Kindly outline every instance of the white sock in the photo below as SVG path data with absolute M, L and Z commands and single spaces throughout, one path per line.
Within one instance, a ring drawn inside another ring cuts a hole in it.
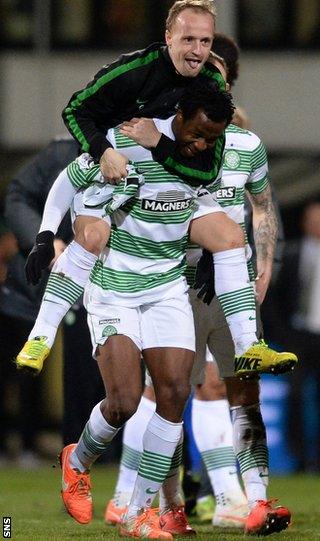
M 242 355 L 253 343 L 257 341 L 256 332 L 256 313 L 254 292 L 252 284 L 250 283 L 245 252 L 245 247 L 223 251 L 213 254 L 215 273 L 215 291 L 220 303 L 230 329 L 235 347 L 235 355 Z
M 242 474 L 242 477 L 248 502 L 249 508 L 252 509 L 256 505 L 258 500 L 267 500 L 268 472 L 266 472 L 265 477 L 260 477 L 258 469 L 249 469 Z
M 133 494 L 128 508 L 127 519 L 136 516 L 142 508 L 150 507 L 154 499 L 167 475 L 170 470 L 173 455 L 181 436 L 182 428 L 182 423 L 173 423 L 154 413 L 148 425 L 143 437 L 143 452 L 135 485 Z
M 229 409 L 228 400 L 202 401 L 194 398 L 192 402 L 192 427 L 195 440 L 204 462 L 213 488 L 217 503 L 226 502 L 226 495 L 233 494 L 235 498 L 245 499 L 238 478 L 236 464 L 236 459 L 233 448 L 233 433 Z
M 155 411 L 156 407 L 156 403 L 149 399 L 142 396 L 138 407 L 136 412 L 126 423 L 124 428 L 123 439 L 123 443 L 129 447 L 134 449 L 142 453 L 143 449 L 143 436 L 146 428 Z
M 28 340 L 40 336 L 46 336 L 49 348 L 53 345 L 58 327 L 63 318 L 73 304 L 79 299 L 88 280 L 91 271 L 98 257 L 85 250 L 78 242 L 72 241 L 55 263 L 50 274 L 41 305 L 35 324 L 30 334 Z
M 119 430 L 119 428 L 111 427 L 102 415 L 100 407 L 101 403 L 100 401 L 93 409 L 89 419 L 80 438 L 76 447 L 70 456 L 70 464 L 72 468 L 75 468 L 81 471 L 89 470 L 92 464 L 96 461 L 98 457 L 102 455 L 112 440 Z
M 156 406 L 154 402 L 142 396 L 140 403 L 136 412 L 125 424 L 123 435 L 123 445 L 118 477 L 113 498 L 114 504 L 119 507 L 125 507 L 131 499 L 143 449 L 143 437 L 145 429 L 154 413 Z

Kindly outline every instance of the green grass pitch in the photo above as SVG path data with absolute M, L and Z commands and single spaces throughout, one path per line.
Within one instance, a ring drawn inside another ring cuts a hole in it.
M 17 541 L 72 541 L 84 539 L 91 541 L 120 539 L 116 528 L 105 525 L 103 519 L 105 504 L 112 494 L 116 475 L 116 469 L 112 467 L 96 466 L 92 472 L 94 506 L 95 512 L 94 519 L 90 525 L 82 526 L 76 523 L 63 511 L 60 496 L 60 468 L 49 465 L 38 470 L 26 472 L 12 468 L 0 470 L 0 516 L 12 516 L 12 540 Z M 267 538 L 288 541 L 320 541 L 320 476 L 297 476 L 282 478 L 272 478 L 269 490 L 270 497 L 277 496 L 283 504 L 289 507 L 293 515 L 293 524 L 288 530 Z M 196 525 L 199 540 L 224 541 L 238 541 L 246 539 L 262 539 L 255 536 L 245 537 L 242 531 L 236 532 L 229 530 Z

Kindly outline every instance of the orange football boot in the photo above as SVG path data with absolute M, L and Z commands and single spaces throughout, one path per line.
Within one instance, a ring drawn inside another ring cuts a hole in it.
M 93 508 L 91 493 L 91 486 L 89 472 L 80 472 L 79 470 L 71 468 L 69 464 L 69 459 L 70 455 L 75 448 L 77 444 L 70 444 L 63 449 L 59 456 L 60 463 L 62 471 L 62 488 L 61 493 L 64 504 L 68 513 L 78 522 L 82 524 L 87 524 L 92 520 Z
M 120 527 L 120 536 L 129 537 L 141 538 L 146 539 L 160 539 L 173 540 L 173 536 L 168 532 L 162 530 L 159 523 L 159 518 L 153 509 L 146 509 L 142 514 L 127 521 L 125 516 L 123 520 Z
M 191 527 L 186 516 L 183 505 L 174 509 L 170 509 L 159 517 L 159 523 L 162 530 L 170 533 L 173 535 L 196 535 L 196 531 Z
M 273 506 L 273 503 L 278 500 L 274 499 L 272 500 L 259 500 L 254 508 L 250 512 L 245 523 L 245 533 L 257 535 L 266 536 L 276 532 L 279 532 L 287 528 L 291 523 L 291 514 L 289 510 L 282 506 Z
M 125 507 L 116 507 L 113 500 L 110 500 L 105 510 L 105 516 L 104 514 L 105 521 L 107 524 L 112 525 L 120 524 L 122 516 L 125 514 L 127 508 Z

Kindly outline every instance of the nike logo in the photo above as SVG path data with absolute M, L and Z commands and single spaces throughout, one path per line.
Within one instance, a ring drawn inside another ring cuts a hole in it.
M 145 105 L 148 102 L 145 100 L 138 100 L 140 99 L 136 100 L 136 102 L 138 106 L 139 110 L 143 109 Z
M 262 362 L 262 359 L 253 357 L 239 356 L 241 357 L 236 358 L 235 363 L 235 371 L 242 370 L 258 370 L 261 362 Z
M 62 475 L 62 487 L 63 491 L 64 491 L 68 490 L 69 484 L 64 480 L 63 471 L 64 473 L 65 461 L 65 457 L 64 455 L 63 462 L 61 463 Z
M 153 491 L 149 488 L 147 488 L 146 491 L 147 494 L 155 494 L 159 491 L 157 490 Z
M 269 474 L 267 473 L 260 472 L 259 475 L 260 478 L 267 477 L 269 477 Z
M 256 320 L 256 318 L 251 316 L 250 315 L 248 319 L 251 320 L 249 321 Z

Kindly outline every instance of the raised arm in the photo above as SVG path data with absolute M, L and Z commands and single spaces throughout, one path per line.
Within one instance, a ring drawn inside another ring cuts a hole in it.
M 159 47 L 153 47 L 120 56 L 117 60 L 103 67 L 88 84 L 85 88 L 74 93 L 62 113 L 63 120 L 67 128 L 80 145 L 84 152 L 89 152 L 96 162 L 100 162 L 102 174 L 111 181 L 126 175 L 126 167 L 127 161 L 122 154 L 114 150 L 110 142 L 106 140 L 107 130 L 117 125 L 120 121 L 133 116 L 132 112 L 139 111 L 137 101 L 148 77 L 153 65 L 157 61 L 159 54 Z

